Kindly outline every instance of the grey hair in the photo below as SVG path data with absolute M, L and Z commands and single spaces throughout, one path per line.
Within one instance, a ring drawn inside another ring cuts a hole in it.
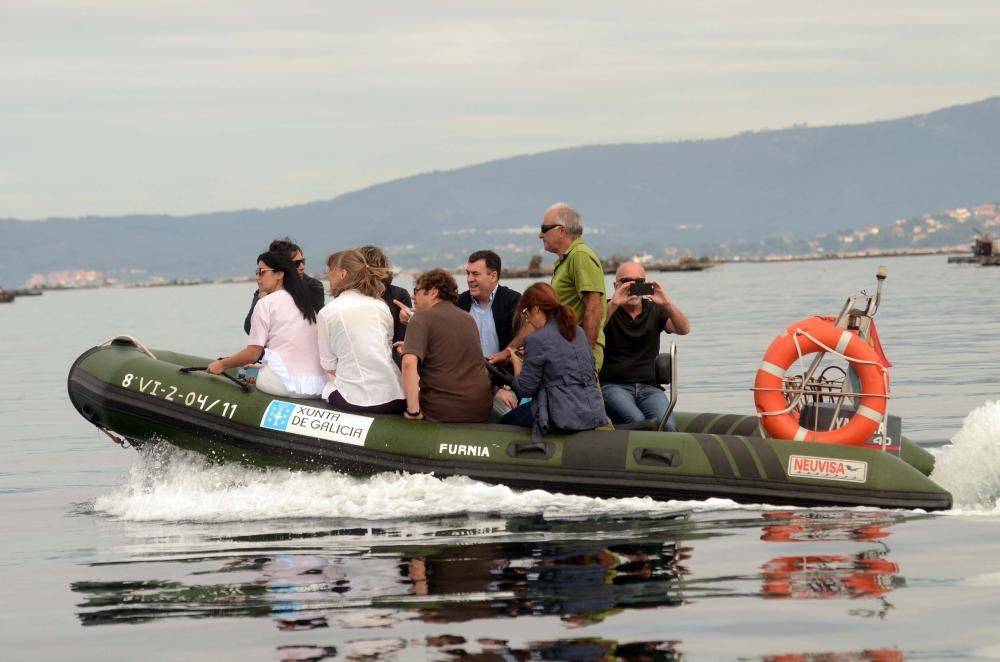
M 550 206 L 545 213 L 547 217 L 551 212 L 554 216 L 554 219 L 565 226 L 569 235 L 575 238 L 582 236 L 583 232 L 583 226 L 580 214 L 566 203 L 559 202 Z

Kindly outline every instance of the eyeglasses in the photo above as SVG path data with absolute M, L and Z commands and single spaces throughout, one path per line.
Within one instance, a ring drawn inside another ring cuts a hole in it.
M 540 226 L 541 234 L 545 234 L 551 230 L 558 227 L 565 227 L 560 224 L 543 224 Z
M 262 277 L 264 273 L 268 272 L 272 272 L 279 271 L 278 269 L 266 268 L 258 268 L 254 273 L 257 278 Z
M 301 259 L 296 259 L 292 261 L 295 266 L 297 267 L 304 266 L 306 262 L 305 258 L 299 258 Z
M 625 277 L 618 279 L 618 283 L 645 283 L 646 279 L 643 277 Z
M 413 292 L 414 297 L 422 291 L 425 291 L 425 288 L 415 287 L 414 287 L 412 292 Z

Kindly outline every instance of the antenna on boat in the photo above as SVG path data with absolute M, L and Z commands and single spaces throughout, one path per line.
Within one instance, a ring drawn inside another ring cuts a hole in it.
M 869 295 L 864 290 L 848 297 L 834 324 L 836 327 L 860 331 L 861 335 L 867 337 L 873 318 L 879 307 L 881 299 L 882 288 L 887 276 L 887 268 L 883 265 L 879 265 L 876 274 L 877 283 L 875 295 Z M 823 354 L 821 353 L 813 358 L 808 368 L 803 375 L 803 384 L 810 381 L 823 359 Z M 859 300 L 865 300 L 864 309 L 855 308 L 855 303 Z M 801 399 L 797 397 L 793 402 L 793 406 L 797 405 Z

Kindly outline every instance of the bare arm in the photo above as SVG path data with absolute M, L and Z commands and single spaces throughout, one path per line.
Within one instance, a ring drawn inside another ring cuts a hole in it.
M 618 285 L 608 303 L 605 320 L 605 327 L 609 322 L 613 315 L 618 308 L 626 303 L 630 295 L 629 290 L 631 283 L 625 282 Z
M 256 345 L 248 345 L 247 347 L 232 355 L 214 361 L 208 365 L 207 372 L 214 374 L 220 374 L 226 369 L 242 366 L 257 361 L 260 357 L 264 348 Z
M 668 317 L 664 327 L 664 331 L 680 335 L 687 335 L 690 331 L 690 324 L 688 319 L 684 313 L 670 299 L 661 285 L 657 282 L 653 282 L 654 291 L 652 296 L 651 301 L 661 306 L 666 310 Z
M 406 408 L 407 412 L 420 412 L 417 416 L 411 416 L 404 412 L 404 417 L 409 418 L 418 419 L 423 418 L 420 404 L 419 393 L 418 359 L 416 355 L 412 354 L 404 354 L 402 358 L 402 376 L 403 388 L 406 400 Z
M 492 364 L 502 364 L 511 361 L 514 351 L 523 348 L 526 338 L 533 329 L 528 324 L 522 324 L 516 336 L 513 338 L 508 346 L 486 358 Z
M 584 292 L 582 295 L 584 306 L 584 316 L 581 324 L 587 337 L 589 344 L 592 350 L 596 345 L 598 336 L 601 328 L 602 318 L 601 300 L 603 295 L 599 292 Z

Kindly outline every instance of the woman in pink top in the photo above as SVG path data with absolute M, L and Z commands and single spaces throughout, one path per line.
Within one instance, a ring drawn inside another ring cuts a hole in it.
M 207 369 L 211 374 L 220 374 L 226 369 L 262 361 L 264 365 L 257 376 L 256 387 L 263 392 L 283 397 L 320 397 L 326 381 L 326 374 L 320 363 L 317 340 L 316 317 L 307 288 L 287 255 L 274 252 L 265 252 L 258 256 L 257 283 L 259 291 L 259 300 L 253 311 L 247 347 L 232 355 L 212 362 Z

